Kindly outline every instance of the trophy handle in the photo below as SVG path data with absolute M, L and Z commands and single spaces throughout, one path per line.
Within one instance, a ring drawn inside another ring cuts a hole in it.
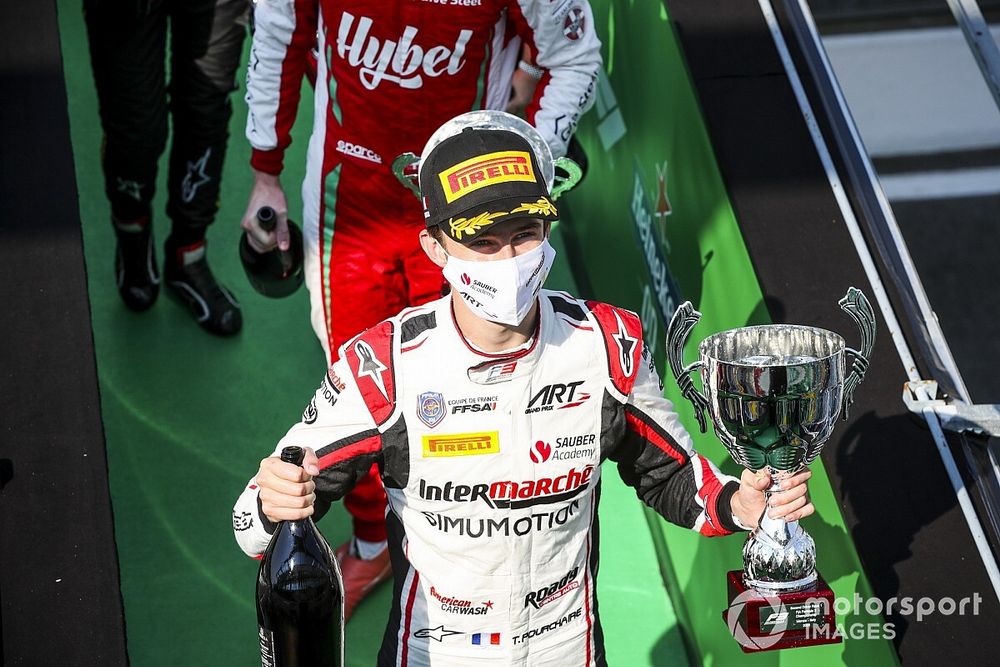
M 577 185 L 583 176 L 583 172 L 580 166 L 570 158 L 566 157 L 561 157 L 554 160 L 553 164 L 556 169 L 554 172 L 554 179 L 551 195 L 553 201 L 557 200 L 561 195 L 570 190 Z M 566 173 L 566 177 L 558 173 L 560 169 Z
M 860 350 L 849 348 L 845 350 L 852 355 L 853 359 L 850 376 L 844 381 L 843 397 L 843 419 L 847 420 L 849 408 L 854 400 L 854 392 L 864 379 L 866 371 L 869 367 L 874 345 L 876 329 L 876 320 L 871 304 L 862 292 L 854 287 L 850 287 L 847 293 L 839 302 L 840 308 L 854 320 L 861 332 L 862 341 Z
M 392 171 L 399 181 L 406 187 L 419 199 L 420 193 L 417 181 L 417 176 L 414 172 L 406 173 L 411 166 L 419 163 L 420 157 L 411 152 L 405 152 L 396 157 L 391 166 Z
M 686 301 L 677 308 L 667 328 L 666 347 L 667 356 L 671 370 L 683 396 L 693 404 L 702 434 L 707 431 L 707 425 L 705 413 L 709 406 L 707 398 L 695 388 L 690 373 L 700 368 L 703 363 L 699 360 L 687 366 L 683 364 L 684 348 L 691 331 L 701 318 L 701 313 L 695 310 L 690 302 Z

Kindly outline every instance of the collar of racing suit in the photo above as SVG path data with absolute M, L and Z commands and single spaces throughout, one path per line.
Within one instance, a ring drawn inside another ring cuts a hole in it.
M 545 345 L 541 342 L 543 329 L 547 328 L 548 321 L 551 316 L 551 310 L 544 299 L 539 299 L 538 317 L 535 330 L 528 344 L 502 353 L 489 353 L 478 350 L 467 340 L 458 327 L 451 298 L 441 299 L 440 306 L 447 311 L 438 313 L 438 321 L 449 321 L 451 326 L 445 328 L 449 335 L 455 338 L 455 346 L 449 346 L 469 358 L 468 376 L 471 381 L 481 385 L 497 384 L 528 375 L 532 372 Z

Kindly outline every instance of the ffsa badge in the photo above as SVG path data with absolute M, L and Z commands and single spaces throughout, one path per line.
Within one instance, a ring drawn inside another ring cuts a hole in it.
M 418 397 L 417 413 L 420 420 L 430 428 L 436 427 L 444 418 L 446 414 L 444 399 L 442 393 L 432 392 L 423 392 Z

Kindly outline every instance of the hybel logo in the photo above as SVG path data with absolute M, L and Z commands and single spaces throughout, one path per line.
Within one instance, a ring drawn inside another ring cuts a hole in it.
M 466 65 L 463 59 L 467 45 L 473 34 L 472 30 L 461 30 L 453 48 L 437 45 L 426 49 L 414 43 L 419 29 L 412 26 L 405 27 L 401 36 L 394 40 L 388 39 L 383 42 L 370 33 L 373 23 L 372 18 L 360 17 L 355 28 L 355 16 L 344 11 L 338 28 L 337 53 L 353 67 L 358 68 L 361 82 L 369 90 L 375 90 L 383 80 L 395 83 L 405 89 L 420 89 L 423 84 L 422 74 L 432 78 L 444 75 L 455 75 Z
M 585 381 L 577 381 L 566 384 L 558 383 L 547 385 L 537 392 L 530 400 L 525 413 L 528 414 L 556 409 L 565 409 L 579 406 L 590 398 L 590 394 L 582 391 L 577 392 L 578 387 Z
M 498 431 L 449 435 L 422 435 L 423 457 L 444 457 L 467 456 L 494 454 L 500 452 Z
M 536 591 L 532 591 L 527 594 L 524 601 L 524 608 L 531 606 L 537 609 L 565 595 L 571 591 L 579 588 L 579 583 L 575 580 L 579 572 L 579 566 L 575 566 L 559 580 Z
M 499 183 L 520 181 L 535 182 L 536 180 L 529 154 L 524 151 L 501 151 L 471 158 L 443 171 L 439 176 L 443 189 L 446 201 L 450 203 L 465 195 L 482 188 Z

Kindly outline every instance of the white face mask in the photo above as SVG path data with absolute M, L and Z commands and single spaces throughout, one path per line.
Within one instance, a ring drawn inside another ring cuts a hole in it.
M 555 251 L 546 238 L 538 247 L 526 253 L 510 258 L 492 261 L 473 261 L 461 259 L 449 255 L 442 274 L 452 287 L 463 299 L 472 312 L 483 319 L 512 326 L 520 324 L 527 315 L 554 261 Z

